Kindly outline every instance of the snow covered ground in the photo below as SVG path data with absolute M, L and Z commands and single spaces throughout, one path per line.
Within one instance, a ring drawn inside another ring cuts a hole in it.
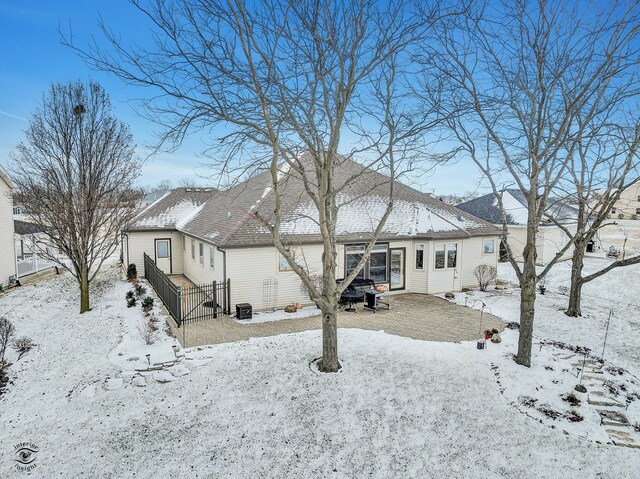
M 541 424 L 510 404 L 511 395 L 527 392 L 527 374 L 538 380 L 540 371 L 517 368 L 522 390 L 500 391 L 514 384 L 514 367 L 507 357 L 514 349 L 516 333 L 505 331 L 502 343 L 479 352 L 474 341 L 460 344 L 423 342 L 372 331 L 339 330 L 342 371 L 336 374 L 321 374 L 308 365 L 320 352 L 321 332 L 314 331 L 194 349 L 180 363 L 181 371 L 140 373 L 149 352 L 152 363 L 173 359 L 172 338 L 164 337 L 149 347 L 138 338 L 136 325 L 142 317 L 139 307 L 126 309 L 124 296 L 129 287 L 112 268 L 101 275 L 93 299 L 93 311 L 77 315 L 77 292 L 69 275 L 20 288 L 0 297 L 0 313 L 14 321 L 18 335 L 30 335 L 39 345 L 11 367 L 12 384 L 0 399 L 0 477 L 24 477 L 16 468 L 14 445 L 29 441 L 39 448 L 32 477 L 293 477 L 297 478 L 410 477 L 504 478 L 574 477 L 637 478 L 640 467 L 639 450 L 598 444 Z M 631 345 L 637 345 L 637 318 L 631 318 L 634 307 L 637 269 L 628 268 L 607 276 L 602 286 L 616 295 L 612 298 L 598 288 L 584 300 L 591 316 L 580 319 L 566 319 L 558 309 L 563 299 L 551 290 L 563 281 L 560 267 L 539 307 L 537 337 L 597 345 L 608 307 L 616 308 L 607 356 L 637 373 L 640 362 Z M 504 294 L 485 296 L 493 312 L 509 320 L 517 318 L 515 295 Z M 145 387 L 134 386 L 132 380 L 141 376 Z M 153 379 L 161 373 L 169 382 L 163 384 Z M 491 365 L 498 362 L 499 378 Z
M 283 310 L 279 310 L 260 312 L 254 312 L 251 319 L 240 320 L 236 318 L 233 319 L 240 324 L 253 324 L 297 318 L 303 318 L 321 315 L 321 310 L 314 306 L 305 306 L 293 313 L 288 313 Z

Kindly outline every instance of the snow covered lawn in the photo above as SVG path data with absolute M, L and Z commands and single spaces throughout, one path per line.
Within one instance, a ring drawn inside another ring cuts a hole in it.
M 640 453 L 636 450 L 597 444 L 546 426 L 523 414 L 502 392 L 490 363 L 501 360 L 501 383 L 508 380 L 505 355 L 511 351 L 515 333 L 505 332 L 503 343 L 479 352 L 474 341 L 459 344 L 424 342 L 378 332 L 347 329 L 339 331 L 342 372 L 326 376 L 308 366 L 319 354 L 322 333 L 313 331 L 187 350 L 181 372 L 168 373 L 169 383 L 157 382 L 152 374 L 140 376 L 132 372 L 144 364 L 143 355 L 150 350 L 151 360 L 171 358 L 173 341 L 166 337 L 150 348 L 135 340 L 135 325 L 141 316 L 138 308 L 126 309 L 124 296 L 130 285 L 118 279 L 115 269 L 101 275 L 102 284 L 93 297 L 93 312 L 77 315 L 76 292 L 68 276 L 17 289 L 0 298 L 0 312 L 15 322 L 18 335 L 29 335 L 40 345 L 11 367 L 13 383 L 0 399 L 0 477 L 24 477 L 14 464 L 14 444 L 30 441 L 39 447 L 33 477 L 290 477 L 299 478 L 406 477 L 505 478 L 571 477 L 634 478 L 640 468 Z M 489 298 L 494 313 L 514 316 L 512 301 Z M 568 327 L 550 327 L 559 317 L 538 320 L 541 334 L 570 332 Z M 611 353 L 623 358 L 625 351 L 623 339 L 612 339 Z M 143 376 L 145 387 L 137 386 L 130 381 Z M 582 324 L 602 324 L 600 316 Z

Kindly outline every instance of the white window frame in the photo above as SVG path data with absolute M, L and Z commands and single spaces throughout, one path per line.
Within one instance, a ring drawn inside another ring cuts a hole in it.
M 485 255 L 494 255 L 496 250 L 495 248 L 496 244 L 496 240 L 495 239 L 485 238 L 484 240 L 483 238 L 482 249 L 482 254 Z M 485 247 L 485 243 L 489 241 L 493 243 L 492 250 L 491 252 L 486 252 Z
M 210 268 L 215 269 L 215 248 L 212 246 L 210 246 L 209 249 L 209 264 Z
M 193 239 L 191 239 L 191 256 L 192 260 L 195 260 L 195 240 Z
M 278 272 L 293 272 L 293 268 L 290 265 L 287 259 L 279 251 L 277 252 L 278 256 Z M 295 253 L 296 252 L 292 251 L 294 258 L 295 260 Z
M 433 270 L 457 269 L 459 261 L 459 246 L 458 242 L 453 242 L 447 243 L 442 242 L 434 244 L 434 263 Z M 438 269 L 437 265 L 436 256 L 440 245 L 444 246 L 444 255 L 445 253 L 444 262 L 444 267 Z M 456 254 L 456 263 L 453 267 L 449 265 L 449 257 L 448 253 L 451 246 L 455 246 Z
M 424 267 L 425 259 L 425 243 L 418 243 L 415 245 L 414 252 L 414 269 L 417 270 L 421 271 L 425 269 Z M 418 251 L 422 251 L 422 264 L 419 268 L 417 264 L 418 258 Z

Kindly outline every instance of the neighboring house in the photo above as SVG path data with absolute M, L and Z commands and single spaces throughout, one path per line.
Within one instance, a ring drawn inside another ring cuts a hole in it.
M 158 189 L 149 192 L 144 195 L 138 202 L 138 208 L 143 209 L 154 203 L 162 198 L 168 194 L 170 190 Z
M 8 285 L 10 276 L 16 276 L 16 261 L 14 245 L 14 233 L 13 210 L 12 191 L 14 184 L 6 171 L 0 165 L 0 283 L 5 287 Z
M 195 194 L 196 190 L 177 189 L 134 218 L 124 234 L 125 262 L 136 264 L 139 274 L 143 274 L 143 253 L 148 253 L 167 274 L 183 275 L 196 284 L 231 280 L 231 304 L 250 302 L 257 311 L 273 305 L 282 306 L 295 302 L 310 303 L 309 296 L 302 288 L 299 279 L 273 245 L 272 234 L 257 217 L 271 218 L 275 209 L 270 172 L 264 172 L 224 192 Z M 478 285 L 473 272 L 480 263 L 496 266 L 500 229 L 407 186 L 396 183 L 394 208 L 360 276 L 373 279 L 377 283 L 386 285 L 392 292 L 439 293 Z M 357 263 L 386 206 L 389 178 L 365 168 L 354 162 L 345 160 L 336 170 L 335 178 L 357 177 L 338 197 L 340 206 L 336 229 L 338 245 L 337 277 L 346 276 Z M 322 249 L 318 221 L 318 212 L 299 179 L 285 174 L 279 187 L 282 197 L 281 235 L 311 275 L 322 275 Z M 267 301 L 264 293 L 268 288 L 271 296 Z
M 576 231 L 578 210 L 559 201 L 549 208 L 548 214 L 539 225 L 539 232 L 536 240 L 537 260 L 538 264 L 548 264 L 569 241 L 567 234 L 555 223 L 548 218 L 552 217 L 571 232 Z M 526 196 L 518 189 L 505 189 L 502 193 L 502 202 L 505 210 L 508 233 L 507 242 L 514 254 L 516 261 L 522 261 L 522 255 L 526 241 L 527 218 L 528 214 Z M 491 193 L 457 205 L 457 208 L 502 228 L 502 214 L 496 197 Z M 573 250 L 572 246 L 562 255 L 561 260 L 572 258 Z
M 626 219 L 640 219 L 640 180 L 622 191 L 619 198 L 616 202 L 611 210 L 609 217 L 611 218 Z

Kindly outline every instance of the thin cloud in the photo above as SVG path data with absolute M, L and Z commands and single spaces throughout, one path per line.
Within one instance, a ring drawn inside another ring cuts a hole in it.
M 27 119 L 22 117 L 0 110 L 0 114 L 11 117 L 17 119 L 27 122 L 30 121 Z

